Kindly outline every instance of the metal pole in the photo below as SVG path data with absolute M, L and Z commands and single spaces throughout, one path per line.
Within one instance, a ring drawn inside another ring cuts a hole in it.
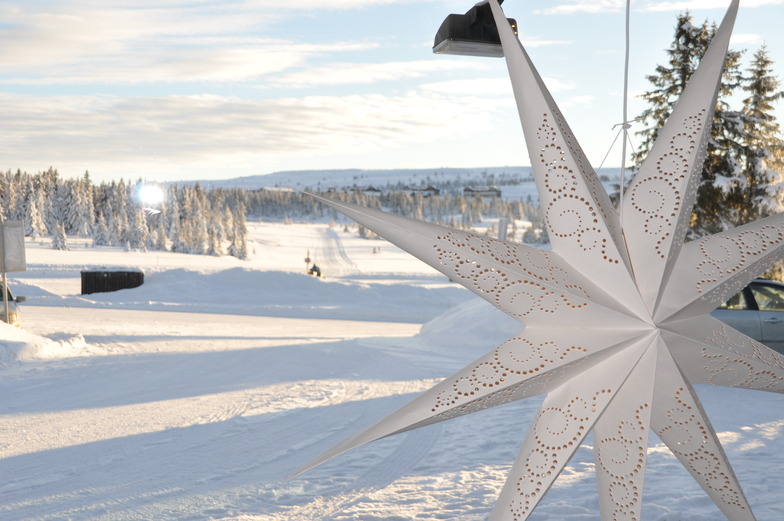
M 3 267 L 2 275 L 3 285 L 3 297 L 5 317 L 5 322 L 10 324 L 7 282 L 7 278 L 5 269 L 6 267 L 6 259 L 4 258 L 0 260 Z M 0 241 L 3 241 L 2 247 L 3 255 L 4 257 L 6 252 L 5 243 L 5 228 L 3 224 L 6 221 L 0 212 Z

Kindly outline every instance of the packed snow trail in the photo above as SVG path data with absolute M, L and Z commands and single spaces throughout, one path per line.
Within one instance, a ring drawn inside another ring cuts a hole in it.
M 348 256 L 339 235 L 333 229 L 325 229 L 326 237 L 320 243 L 318 251 L 320 256 L 326 259 L 326 263 L 323 260 L 320 266 L 326 266 L 329 270 L 337 275 L 347 275 L 356 274 L 360 272 L 357 266 Z

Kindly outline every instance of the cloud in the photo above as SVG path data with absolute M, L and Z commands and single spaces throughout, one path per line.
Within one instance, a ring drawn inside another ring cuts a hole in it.
M 567 40 L 550 40 L 524 35 L 522 35 L 520 39 L 523 44 L 526 48 L 532 48 L 548 46 L 555 45 L 568 45 L 574 42 Z
M 284 164 L 286 159 L 314 156 L 335 156 L 393 149 L 412 143 L 421 144 L 435 141 L 445 134 L 462 135 L 481 132 L 491 128 L 495 110 L 504 104 L 488 98 L 486 102 L 465 102 L 470 97 L 423 91 L 395 97 L 378 95 L 320 96 L 266 100 L 247 100 L 218 96 L 177 96 L 150 98 L 103 96 L 68 96 L 44 97 L 0 94 L 0 110 L 4 115 L 4 127 L 14 129 L 0 144 L 0 153 L 7 168 L 45 168 L 52 165 L 94 170 L 99 165 L 116 173 L 136 165 L 150 171 L 165 172 L 182 165 L 210 165 L 221 168 L 243 161 L 255 164 Z
M 129 9 L 84 2 L 70 2 L 63 6 L 55 4 L 36 9 L 37 3 L 0 6 L 0 40 L 0 82 L 26 84 L 77 84 L 94 83 L 117 84 L 152 82 L 204 82 L 249 81 L 300 66 L 313 57 L 335 52 L 366 50 L 378 45 L 373 42 L 295 42 L 265 35 L 283 19 L 292 17 L 293 9 L 304 8 L 301 2 L 279 3 L 271 10 L 264 2 L 210 3 L 197 1 L 193 2 L 174 1 L 136 5 Z M 320 2 L 319 9 L 339 9 L 351 3 L 350 2 Z
M 598 13 L 617 12 L 625 10 L 625 0 L 567 0 L 552 7 L 533 11 L 538 14 L 564 15 L 582 13 Z M 716 9 L 727 10 L 728 0 L 682 0 L 672 1 L 644 0 L 644 1 L 631 4 L 634 10 L 643 12 L 680 11 L 704 9 Z M 742 4 L 743 9 L 748 8 L 784 4 L 784 0 L 745 0 Z
M 421 90 L 437 93 L 450 95 L 495 96 L 511 95 L 512 93 L 510 82 L 508 78 L 476 78 L 472 79 L 455 80 L 429 83 L 420 86 Z
M 370 63 L 333 63 L 318 67 L 310 67 L 305 70 L 277 76 L 269 85 L 274 86 L 306 87 L 332 85 L 367 84 L 413 78 L 418 78 L 441 72 L 482 69 L 487 67 L 472 61 L 435 59 L 400 62 Z
M 534 12 L 538 14 L 548 14 L 561 15 L 581 13 L 592 13 L 615 12 L 623 10 L 626 3 L 622 0 L 569 0 L 565 3 L 562 3 L 546 9 L 535 10 Z
M 677 0 L 679 1 L 649 2 L 640 7 L 641 11 L 655 12 L 660 11 L 693 11 L 703 9 L 717 9 L 726 10 L 729 3 L 725 0 Z M 743 9 L 776 5 L 784 5 L 784 0 L 745 0 L 741 5 Z
M 572 96 L 567 99 L 562 104 L 563 107 L 576 106 L 589 106 L 593 105 L 596 99 L 594 95 L 575 95 L 577 96 Z
M 295 44 L 289 41 L 259 40 L 238 45 L 226 46 L 219 45 L 192 47 L 171 47 L 164 53 L 152 49 L 138 50 L 134 53 L 110 52 L 87 54 L 54 60 L 48 63 L 37 63 L 36 68 L 26 64 L 13 74 L 0 75 L 0 83 L 39 85 L 53 84 L 70 85 L 95 83 L 120 84 L 191 82 L 247 82 L 257 80 L 304 65 L 311 56 L 332 51 L 340 52 L 368 48 L 368 45 L 346 44 L 321 45 Z M 12 66 L 1 67 L 7 72 Z M 4 52 L 13 52 L 12 48 Z
M 731 45 L 738 46 L 744 46 L 752 44 L 762 44 L 764 40 L 764 36 L 757 34 L 733 34 L 730 41 Z
M 454 80 L 428 83 L 420 85 L 420 89 L 426 92 L 431 92 L 452 95 L 463 95 L 495 97 L 499 96 L 512 97 L 512 89 L 510 81 L 508 77 L 500 78 L 478 78 Z M 543 80 L 551 93 L 571 90 L 575 88 L 575 84 L 568 82 L 564 82 L 554 78 L 544 78 Z

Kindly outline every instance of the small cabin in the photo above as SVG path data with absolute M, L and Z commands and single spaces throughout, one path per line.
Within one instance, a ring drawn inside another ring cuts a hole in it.
M 366 187 L 354 187 L 353 190 L 354 193 L 360 193 L 365 195 L 376 196 L 381 196 L 381 190 L 376 188 L 372 186 Z
M 500 198 L 502 194 L 501 190 L 494 186 L 488 187 L 468 187 L 464 188 L 463 193 L 464 196 L 469 197 L 496 198 Z
M 440 189 L 436 188 L 431 185 L 424 188 L 411 188 L 411 195 L 420 195 L 424 197 L 436 196 L 440 195 Z

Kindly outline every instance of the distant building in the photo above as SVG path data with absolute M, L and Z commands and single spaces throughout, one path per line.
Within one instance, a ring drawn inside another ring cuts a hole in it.
M 488 187 L 465 187 L 463 191 L 463 195 L 467 197 L 499 198 L 500 198 L 502 194 L 501 190 L 494 186 Z
M 370 195 L 377 196 L 381 195 L 381 190 L 378 189 L 372 186 L 366 187 L 354 187 L 353 190 L 354 193 L 361 193 L 365 195 Z
M 424 188 L 411 188 L 411 195 L 417 195 L 415 194 L 421 195 L 424 197 L 436 196 L 440 195 L 440 189 L 436 188 L 431 185 Z

